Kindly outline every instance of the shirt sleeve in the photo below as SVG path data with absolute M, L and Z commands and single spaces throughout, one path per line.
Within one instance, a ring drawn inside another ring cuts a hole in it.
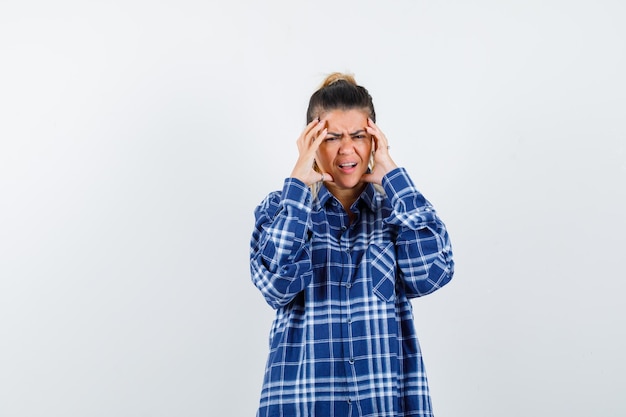
M 261 292 L 268 304 L 276 309 L 287 304 L 311 282 L 312 274 L 310 247 L 311 235 L 310 231 L 311 215 L 311 192 L 303 182 L 293 178 L 286 178 L 282 192 L 270 193 L 255 210 L 255 227 L 251 238 L 250 263 L 252 281 Z
M 412 298 L 429 294 L 444 286 L 451 280 L 454 272 L 454 266 L 453 255 L 449 236 L 444 224 L 437 215 L 433 207 L 416 188 L 404 168 L 397 168 L 386 175 L 383 179 L 383 186 L 387 195 L 392 208 L 390 215 L 386 218 L 384 222 L 397 226 L 399 230 L 396 242 L 396 251 L 398 271 L 398 276 L 403 282 L 407 297 Z

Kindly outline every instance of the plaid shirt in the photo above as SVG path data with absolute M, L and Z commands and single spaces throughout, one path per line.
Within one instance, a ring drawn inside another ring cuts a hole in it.
M 251 278 L 269 304 L 277 310 L 270 332 L 270 351 L 266 368 L 258 413 L 258 417 L 298 416 L 319 417 L 367 416 L 371 417 L 432 416 L 431 402 L 420 349 L 414 329 L 410 298 L 426 295 L 442 287 L 452 279 L 454 266 L 449 239 L 445 227 L 428 201 L 417 190 L 403 168 L 397 168 L 383 178 L 384 196 L 370 183 L 350 209 L 357 215 L 352 225 L 338 200 L 322 185 L 315 200 L 309 188 L 295 178 L 286 178 L 282 192 L 270 193 L 255 211 L 256 222 L 251 241 Z

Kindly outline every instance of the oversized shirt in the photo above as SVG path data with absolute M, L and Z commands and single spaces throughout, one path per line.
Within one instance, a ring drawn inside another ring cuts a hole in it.
M 277 310 L 270 332 L 268 357 L 258 413 L 258 417 L 325 417 L 364 416 L 373 417 L 432 416 L 432 408 L 420 349 L 414 328 L 411 298 L 426 295 L 442 287 L 452 279 L 454 265 L 447 231 L 431 205 L 416 188 L 404 169 L 397 168 L 383 177 L 383 193 L 369 183 L 350 209 L 357 216 L 352 223 L 340 202 L 322 185 L 315 199 L 306 185 L 295 178 L 286 178 L 282 191 L 271 192 L 255 210 L 256 223 L 251 242 L 251 278 L 269 304 Z

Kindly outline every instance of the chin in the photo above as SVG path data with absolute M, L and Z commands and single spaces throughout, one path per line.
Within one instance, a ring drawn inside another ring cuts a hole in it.
M 360 186 L 362 183 L 359 179 L 356 179 L 352 180 L 347 180 L 341 181 L 337 183 L 341 188 L 348 189 L 352 189 Z

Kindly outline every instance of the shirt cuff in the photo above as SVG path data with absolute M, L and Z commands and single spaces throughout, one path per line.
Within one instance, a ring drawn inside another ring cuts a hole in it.
M 409 195 L 416 197 L 418 206 L 427 205 L 425 199 L 415 186 L 412 180 L 409 176 L 405 168 L 399 167 L 384 175 L 382 180 L 382 184 L 385 191 L 393 206 L 397 200 Z
M 295 178 L 290 177 L 285 179 L 282 192 L 282 199 L 285 203 L 300 207 L 311 207 L 311 193 L 310 188 L 301 181 Z
M 405 168 L 399 167 L 392 170 L 382 177 L 382 183 L 383 187 L 388 194 L 393 195 L 398 194 L 398 192 L 408 188 L 415 188 L 415 187 L 407 172 Z

